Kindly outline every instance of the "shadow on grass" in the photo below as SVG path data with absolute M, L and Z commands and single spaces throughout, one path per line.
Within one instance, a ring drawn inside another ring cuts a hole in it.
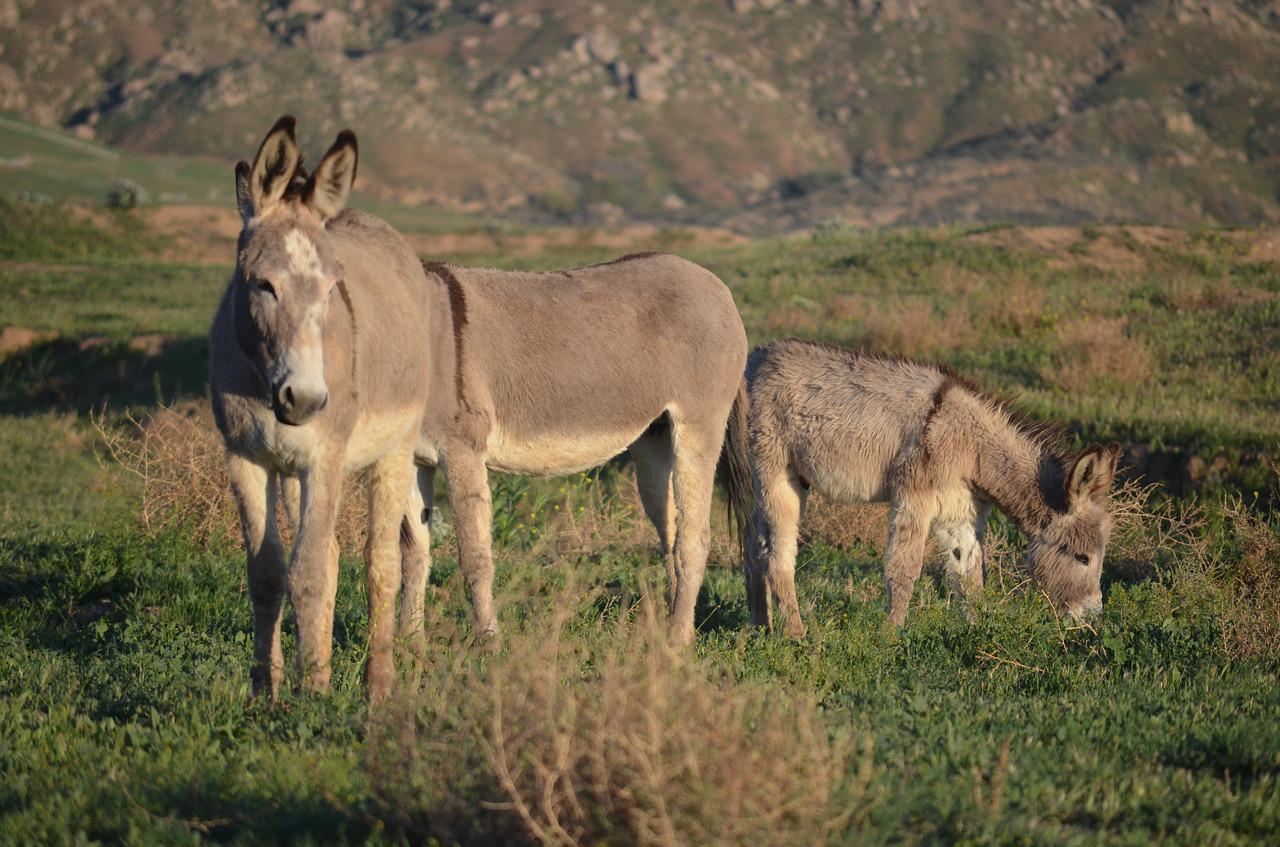
M 147 406 L 171 402 L 179 397 L 204 395 L 208 379 L 208 341 L 202 337 L 137 336 L 131 339 L 61 338 L 45 341 L 0 359 L 0 415 L 30 415 L 53 411 L 82 413 L 105 407 Z

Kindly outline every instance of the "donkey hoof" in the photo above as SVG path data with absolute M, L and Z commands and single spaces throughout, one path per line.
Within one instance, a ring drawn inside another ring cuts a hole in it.
M 785 634 L 787 638 L 798 641 L 804 639 L 806 635 L 806 628 L 803 623 L 798 620 L 789 621 L 785 628 Z
M 487 627 L 476 631 L 473 642 L 474 648 L 480 652 L 490 654 L 497 653 L 501 646 L 501 638 L 497 627 Z
M 673 623 L 669 626 L 668 637 L 669 642 L 673 647 L 682 648 L 690 646 L 695 641 L 695 632 L 692 625 L 685 625 Z

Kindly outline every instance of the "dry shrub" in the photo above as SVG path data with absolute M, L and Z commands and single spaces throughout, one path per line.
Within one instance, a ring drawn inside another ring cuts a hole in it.
M 213 425 L 209 410 L 200 405 L 190 403 L 161 409 L 147 417 L 137 418 L 127 411 L 120 422 L 109 422 L 103 415 L 94 422 L 110 458 L 140 480 L 142 486 L 139 519 L 144 529 L 153 534 L 171 527 L 182 527 L 191 532 L 201 543 L 238 537 L 238 521 L 234 502 L 230 494 L 222 442 Z
M 1147 379 L 1154 370 L 1154 358 L 1142 340 L 1125 334 L 1128 319 L 1085 318 L 1063 324 L 1059 330 L 1061 350 L 1053 367 L 1042 369 L 1041 376 L 1048 382 L 1068 391 L 1083 391 L 1103 379 L 1122 384 L 1140 382 Z
M 958 309 L 942 315 L 928 298 L 916 296 L 907 297 L 891 302 L 869 299 L 858 293 L 837 297 L 833 310 L 835 318 L 853 323 L 865 344 L 874 348 L 909 356 L 931 357 L 941 352 L 970 346 L 977 342 L 977 334 L 970 316 L 966 310 Z
M 807 542 L 819 539 L 839 548 L 847 548 L 855 543 L 876 549 L 883 549 L 887 541 L 887 522 L 888 506 L 884 503 L 847 503 L 825 497 L 815 492 L 808 499 L 801 529 L 802 539 Z
M 1024 277 L 1017 276 L 990 293 L 979 301 L 980 312 L 986 324 L 1000 335 L 1024 336 L 1045 322 L 1043 288 L 1034 285 Z
M 468 843 L 521 841 L 553 845 L 608 843 L 622 845 L 822 843 L 865 819 L 872 771 L 869 750 L 855 759 L 854 745 L 843 735 L 834 739 L 811 694 L 731 681 L 716 674 L 686 652 L 668 647 L 663 619 L 650 599 L 590 622 L 572 623 L 583 596 L 571 589 L 530 615 L 528 628 L 507 638 L 504 652 L 483 664 L 455 661 L 385 713 L 373 732 L 371 768 L 379 813 L 408 835 Z
M 1225 515 L 1239 549 L 1239 560 L 1234 572 L 1227 599 L 1223 631 L 1226 651 L 1232 658 L 1244 660 L 1280 661 L 1280 534 L 1265 520 L 1247 509 L 1237 499 L 1226 506 Z
M 770 311 L 765 320 L 765 329 L 768 333 L 776 335 L 785 334 L 805 334 L 814 332 L 818 325 L 818 317 L 810 310 L 794 306 L 784 306 Z
M 240 529 L 236 505 L 230 491 L 223 444 L 207 404 L 192 401 L 163 408 L 141 419 L 127 413 L 117 422 L 100 415 L 94 423 L 109 458 L 141 481 L 140 521 L 147 533 L 155 534 L 172 528 L 188 532 L 200 545 L 240 541 Z M 337 535 L 344 547 L 362 547 L 368 503 L 361 477 L 346 482 Z M 283 535 L 289 540 L 290 528 L 281 506 L 278 516 Z

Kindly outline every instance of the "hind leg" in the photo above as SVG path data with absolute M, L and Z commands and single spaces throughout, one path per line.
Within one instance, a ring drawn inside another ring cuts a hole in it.
M 752 567 L 757 568 L 763 563 L 763 580 L 756 574 L 748 574 L 749 603 L 752 610 L 752 623 L 758 625 L 772 625 L 768 596 L 760 597 L 764 587 L 761 582 L 768 583 L 768 593 L 777 601 L 786 634 L 794 639 L 804 637 L 805 629 L 799 610 L 795 586 L 795 564 L 798 541 L 798 531 L 807 498 L 807 488 L 788 468 L 760 477 L 758 484 L 759 548 Z M 751 591 L 758 595 L 752 599 Z
M 645 513 L 657 530 L 661 550 L 665 561 L 668 581 L 667 591 L 668 611 L 674 608 L 676 578 L 674 552 L 676 529 L 676 509 L 672 484 L 674 458 L 670 427 L 647 433 L 630 446 L 629 451 L 636 468 L 637 487 Z
M 435 467 L 417 467 L 416 479 L 409 487 L 407 508 L 402 519 L 400 543 L 403 586 L 397 635 L 409 642 L 411 648 L 421 653 L 425 647 L 426 639 L 424 625 L 424 596 L 430 572 L 430 520 L 432 515 L 435 471 Z
M 728 410 L 725 415 L 713 421 L 685 422 L 673 420 L 673 486 L 676 509 L 676 528 L 674 548 L 675 595 L 668 628 L 673 642 L 682 645 L 691 643 L 694 638 L 694 615 L 697 598 L 703 580 L 710 543 L 710 513 L 715 472 L 722 443 Z
M 491 545 L 492 504 L 485 460 L 481 453 L 464 445 L 459 445 L 447 452 L 444 465 L 450 505 L 453 513 L 459 550 L 459 561 L 473 609 L 475 639 L 479 644 L 497 647 L 499 629 L 493 601 L 494 567 Z

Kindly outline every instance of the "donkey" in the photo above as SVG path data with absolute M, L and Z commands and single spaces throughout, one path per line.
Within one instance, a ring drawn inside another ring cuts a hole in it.
M 984 577 L 982 546 L 986 518 L 993 503 L 1030 536 L 1025 565 L 1059 612 L 1078 619 L 1101 610 L 1100 572 L 1111 527 L 1108 492 L 1115 476 L 1119 446 L 1092 446 L 1071 457 L 1057 451 L 1047 427 L 1021 418 L 1000 401 L 943 367 L 807 341 L 783 339 L 752 351 L 736 402 L 726 444 L 730 506 L 742 543 L 750 621 L 753 625 L 772 626 L 771 596 L 778 602 L 788 636 L 804 636 L 794 585 L 797 530 L 811 488 L 840 501 L 890 502 L 889 537 L 883 564 L 890 622 L 901 627 L 924 561 L 930 531 L 935 537 L 953 589 L 970 600 L 982 590 Z
M 498 626 L 492 602 L 491 508 L 488 469 L 524 475 L 562 475 L 595 467 L 627 450 L 634 462 L 643 509 L 657 529 L 668 575 L 671 640 L 684 645 L 694 638 L 694 611 L 709 552 L 711 503 L 717 464 L 748 350 L 745 331 L 729 290 L 711 271 L 671 255 L 652 253 L 627 256 L 602 264 L 548 273 L 507 272 L 427 262 L 431 355 L 428 405 L 416 456 L 420 466 L 421 515 L 410 514 L 413 565 L 406 568 L 405 602 L 417 616 L 426 579 L 426 535 L 420 517 L 430 513 L 433 467 L 444 470 L 459 545 L 460 563 L 473 604 L 475 634 L 482 639 L 497 638 Z
M 322 691 L 329 683 L 338 551 L 333 532 L 345 473 L 370 468 L 369 532 L 365 554 L 370 624 L 367 680 L 371 699 L 384 697 L 393 679 L 393 614 L 402 576 L 401 524 L 412 499 L 414 458 L 427 402 L 431 360 L 431 305 L 423 293 L 429 284 L 413 249 L 388 223 L 345 207 L 358 166 L 356 136 L 344 130 L 308 178 L 302 167 L 293 118 L 286 115 L 271 128 L 251 165 L 241 161 L 236 168 L 237 203 L 242 219 L 236 266 L 214 318 L 210 334 L 212 406 L 225 443 L 231 488 L 238 505 L 248 561 L 248 587 L 253 607 L 255 646 L 251 678 L 254 693 L 277 698 L 284 671 L 280 640 L 283 597 L 287 587 L 297 622 L 297 661 L 304 687 Z M 275 517 L 278 487 L 297 537 L 287 569 Z
M 584 268 L 541 274 L 504 272 L 419 262 L 402 236 L 373 216 L 343 209 L 357 168 L 355 135 L 344 131 L 309 178 L 302 169 L 293 119 L 285 116 L 269 132 L 252 164 L 237 165 L 237 197 L 243 220 L 236 265 L 211 329 L 211 387 L 216 420 L 226 442 L 232 489 L 240 508 L 255 621 L 254 689 L 276 696 L 283 672 L 279 633 L 286 586 L 298 625 L 298 664 L 305 686 L 323 691 L 329 680 L 337 559 L 333 528 L 344 473 L 371 467 L 370 526 L 366 560 L 370 609 L 369 691 L 374 700 L 386 694 L 393 675 L 392 636 L 423 643 L 423 601 L 430 563 L 428 527 L 436 467 L 445 474 L 478 640 L 496 640 L 487 470 L 553 475 L 592 468 L 629 449 L 645 511 L 657 528 L 670 581 L 671 636 L 679 644 L 692 640 L 694 607 L 706 565 L 713 480 L 727 422 L 748 352 L 745 332 L 728 288 L 708 270 L 670 255 L 642 254 Z M 287 569 L 275 517 L 277 479 L 298 537 Z M 391 621 L 397 592 L 402 593 L 397 634 Z

